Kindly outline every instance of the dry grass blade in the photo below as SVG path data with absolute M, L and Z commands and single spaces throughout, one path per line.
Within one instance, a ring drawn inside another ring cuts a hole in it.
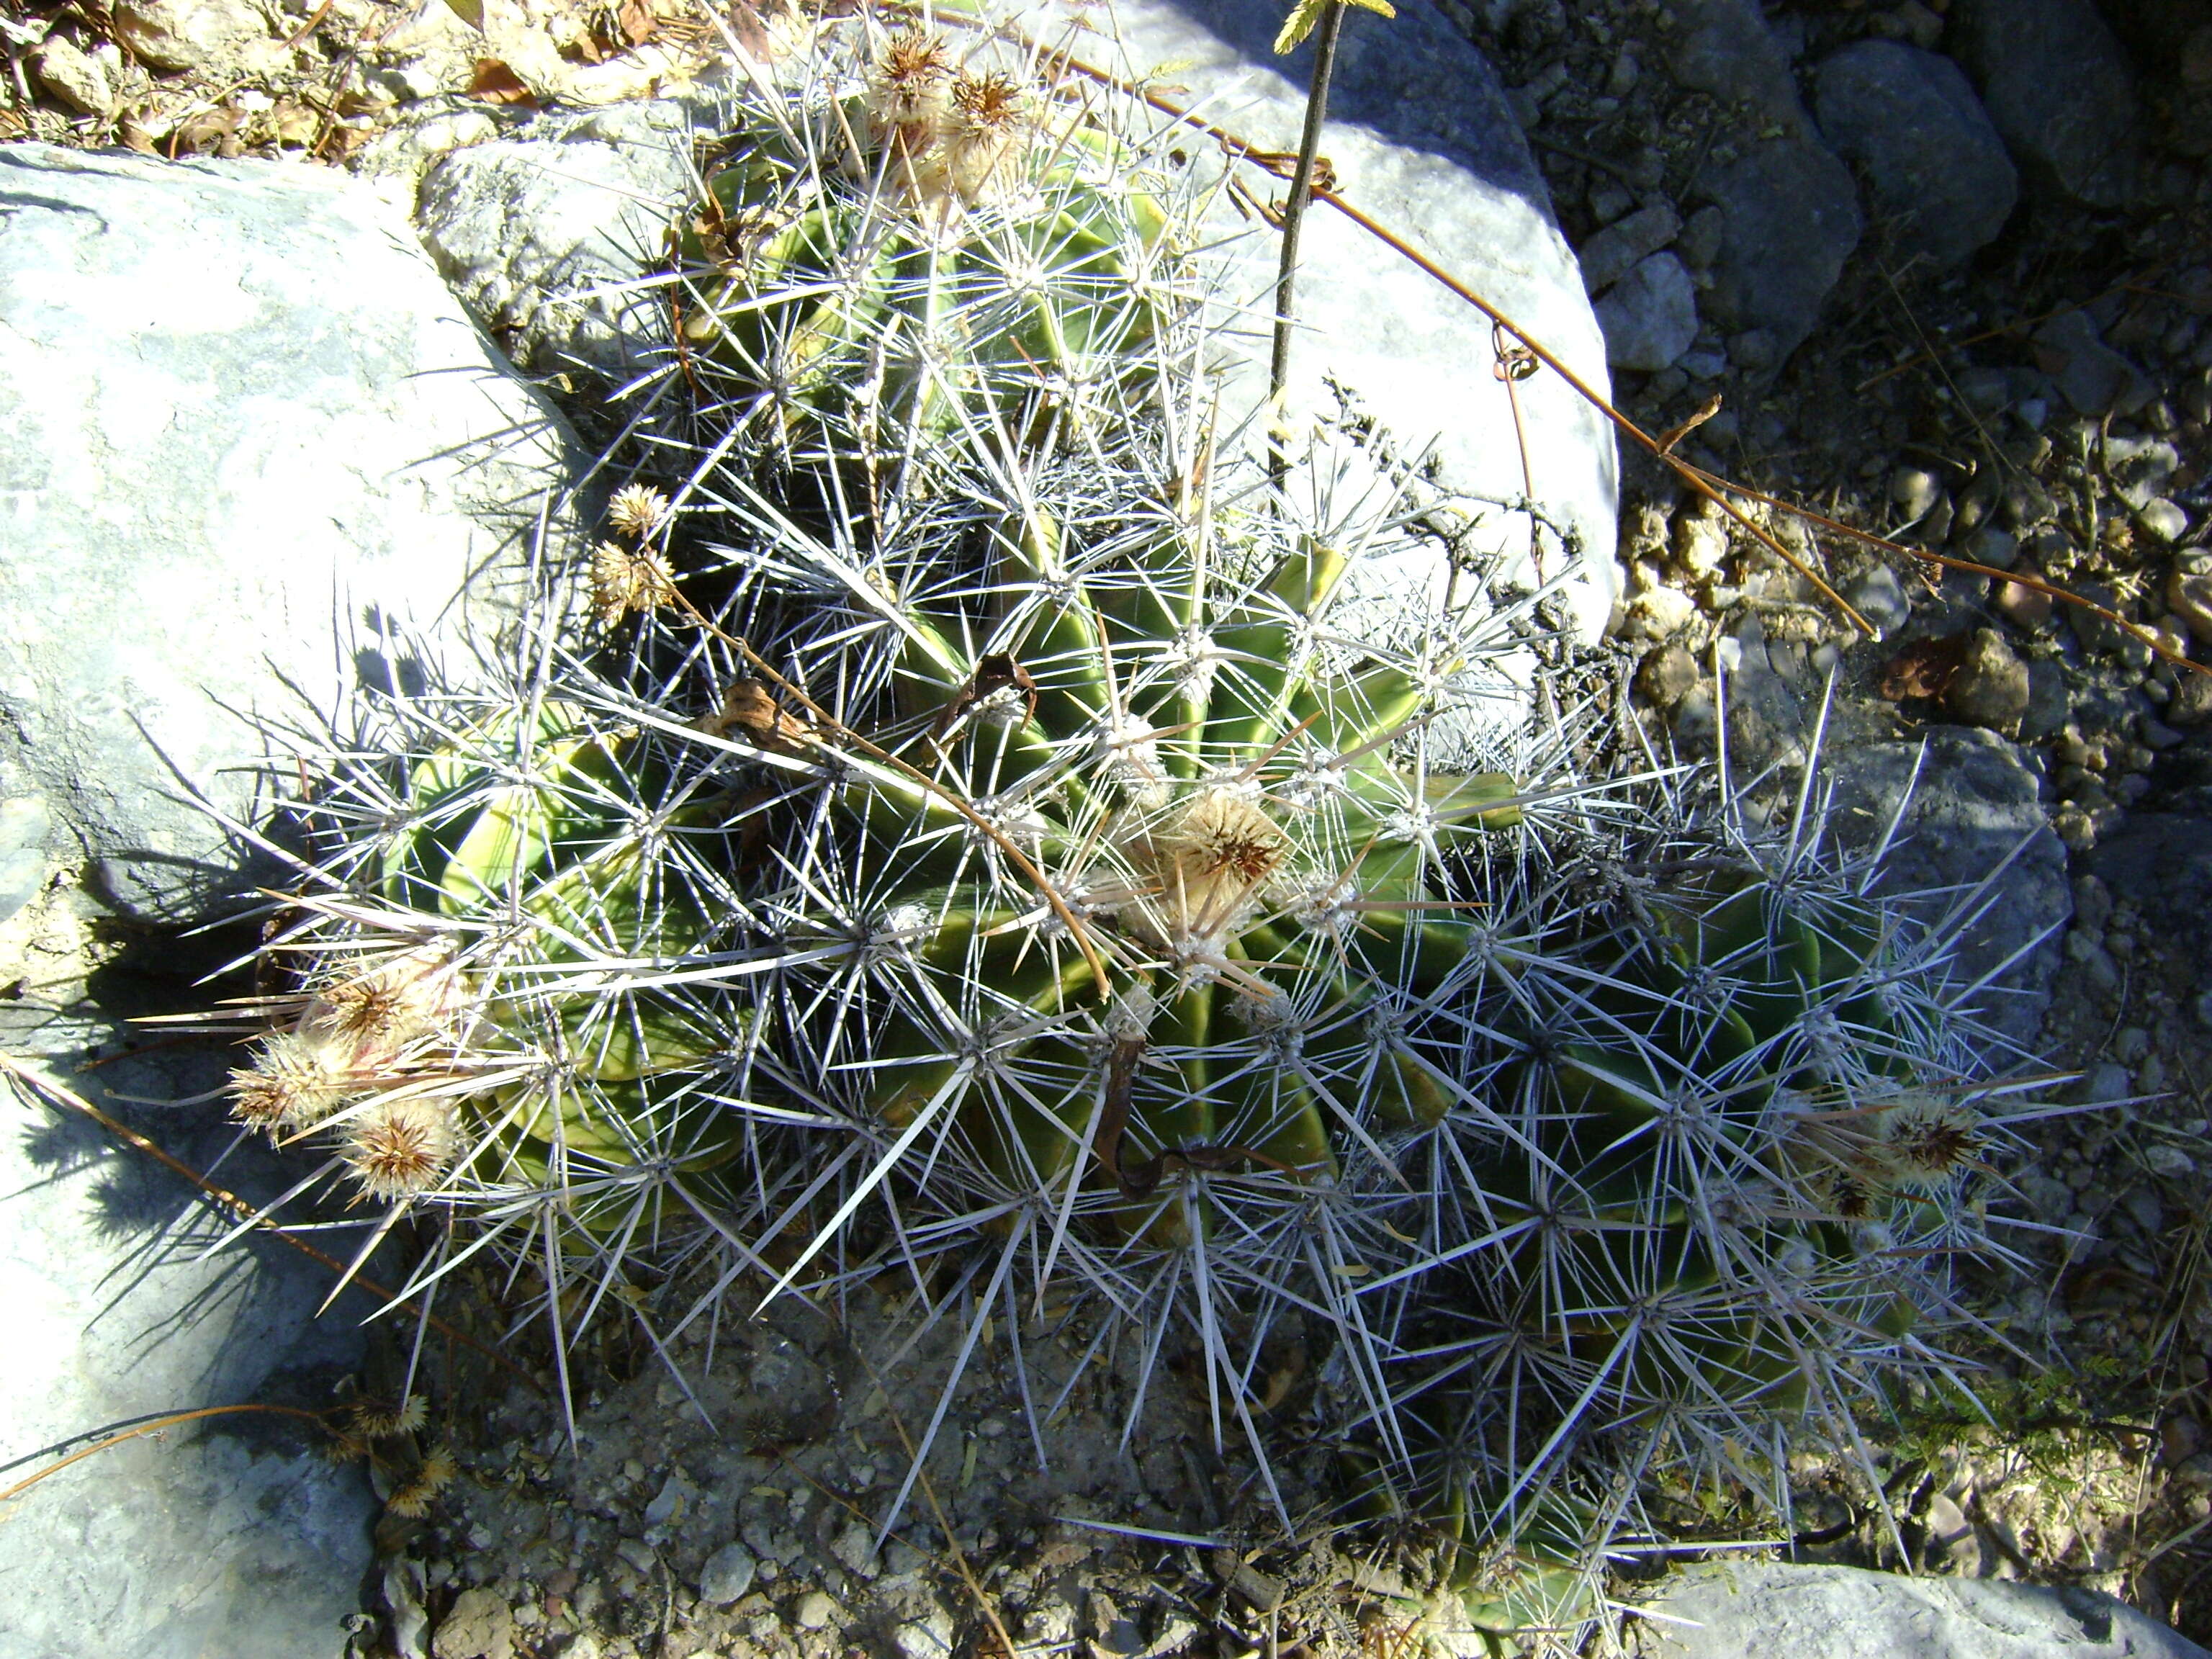
M 271 1404 L 251 1403 L 200 1408 L 165 1415 L 105 1437 L 64 1456 L 24 1480 L 0 1490 L 0 1504 L 6 1503 L 64 1469 L 94 1455 L 141 1436 L 155 1433 L 187 1422 L 228 1414 L 258 1413 L 292 1417 L 326 1426 L 326 1420 L 321 1414 L 302 1408 Z

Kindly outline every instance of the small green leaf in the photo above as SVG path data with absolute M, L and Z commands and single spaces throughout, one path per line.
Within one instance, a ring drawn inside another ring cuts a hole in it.
M 1332 0 L 1297 0 L 1273 44 L 1273 51 L 1279 56 L 1293 51 L 1312 31 Z M 1347 0 L 1348 3 L 1355 4 L 1389 18 L 1394 18 L 1396 13 L 1389 0 Z
M 1273 43 L 1273 52 L 1279 55 L 1287 54 L 1309 36 L 1330 0 L 1297 0 Z

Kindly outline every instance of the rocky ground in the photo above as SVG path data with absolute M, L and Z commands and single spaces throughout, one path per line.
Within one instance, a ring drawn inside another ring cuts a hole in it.
M 1623 411 L 1700 467 L 1948 565 L 1764 511 L 1753 516 L 1880 634 L 1869 638 L 1811 578 L 1704 505 L 1655 459 L 1624 447 L 1622 611 L 1595 659 L 1662 733 L 1753 766 L 1803 750 L 1831 672 L 1837 748 L 1920 738 L 2023 766 L 2068 858 L 2055 994 L 2022 1046 L 2079 1077 L 2020 1167 L 2021 1271 L 1990 1278 L 1974 1407 L 1928 1395 L 1869 1425 L 1907 1549 L 1923 1568 L 2108 1589 L 2201 1638 L 2212 1638 L 2212 678 L 2152 649 L 2212 661 L 2212 12 L 2187 0 L 2107 8 L 2115 37 L 2088 7 L 2039 0 L 2002 30 L 1968 1 L 1753 8 L 1749 0 L 1441 2 L 1498 66 L 1598 301 Z M 435 1367 L 436 1418 L 378 1452 L 385 1555 L 359 1648 L 449 1659 L 514 1655 L 938 1653 L 1079 1640 L 1108 1655 L 1399 1650 L 1419 1569 L 1322 1528 L 1285 1545 L 1247 1471 L 1214 1465 L 1202 1423 L 1157 1419 L 1126 1445 L 1107 1399 L 1071 1398 L 1052 1455 L 1085 1471 L 1090 1507 L 1063 1501 L 1024 1440 L 1022 1392 L 1052 1386 L 989 1352 L 890 1540 L 875 1534 L 937 1402 L 927 1343 L 887 1389 L 828 1320 L 801 1315 L 692 1343 L 677 1355 L 691 1400 L 653 1352 L 600 1347 L 573 1357 L 577 1446 L 544 1394 L 453 1349 Z M 521 105 L 592 103 L 681 86 L 715 39 L 687 3 L 400 8 L 343 0 L 264 14 L 237 0 L 83 0 L 39 14 L 0 10 L 0 137 L 346 165 L 401 119 L 470 123 Z M 1896 1565 L 1897 1547 L 1861 1482 L 1812 1459 L 1798 1470 L 1802 1557 Z M 1284 1501 L 1296 1519 L 1318 1516 L 1324 1471 L 1289 1462 Z M 459 1301 L 495 1334 L 489 1277 Z M 553 1358 L 522 1335 L 514 1358 L 550 1383 Z M 724 26 L 771 29 L 774 15 L 739 4 Z M 1111 1515 L 1178 1540 L 1085 1524 Z M 896 1311 L 846 1308 L 848 1334 Z

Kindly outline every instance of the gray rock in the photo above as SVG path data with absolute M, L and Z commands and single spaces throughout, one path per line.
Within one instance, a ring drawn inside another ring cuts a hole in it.
M 433 1659 L 514 1659 L 513 1615 L 504 1595 L 495 1587 L 484 1586 L 463 1590 L 441 1622 L 433 1642 Z
M 1698 1567 L 1671 1580 L 1653 1607 L 1666 1616 L 1646 1623 L 1647 1651 L 1656 1659 L 2203 1659 L 2206 1650 L 2111 1595 L 2077 1588 L 2048 1589 L 2010 1582 L 1894 1575 L 1843 1567 L 1759 1563 Z
M 2094 208 L 2124 206 L 2135 189 L 2140 145 L 2136 82 L 2123 50 L 2091 0 L 1963 0 L 1951 11 L 1950 49 L 1979 85 L 1988 113 L 2015 157 L 2039 183 Z
M 2136 514 L 2136 526 L 2147 534 L 2160 541 L 2171 544 L 2179 541 L 2189 532 L 2189 520 L 2186 511 L 2172 500 L 2164 497 L 2154 497 L 2144 503 Z
M 1683 27 L 1669 66 L 1679 85 L 1751 106 L 1765 125 L 1778 125 L 1790 137 L 1809 137 L 1811 130 L 1792 75 L 1789 52 L 1769 24 L 1756 0 L 1687 0 L 1675 8 Z
M 742 1599 L 752 1587 L 757 1570 L 755 1559 L 741 1543 L 728 1544 L 708 1558 L 699 1574 L 698 1585 L 702 1598 L 714 1604 L 726 1606 Z
M 949 1659 L 955 1650 L 955 1626 L 950 1613 L 941 1607 L 933 1607 L 925 1618 L 905 1622 L 894 1628 L 892 1643 L 901 1659 Z
M 1672 252 L 1652 254 L 1635 265 L 1596 302 L 1597 317 L 1605 336 L 1608 362 L 1615 368 L 1656 372 L 1674 364 L 1692 343 L 1698 328 L 1694 288 L 1686 269 Z
M 1962 723 L 2015 735 L 2030 704 L 2030 682 L 2027 665 L 2012 653 L 2001 632 L 1987 628 L 1977 629 L 1966 656 L 1944 693 L 1944 707 L 1952 718 Z
M 1699 663 L 1684 646 L 1671 643 L 1648 653 L 1639 665 L 1636 678 L 1637 689 L 1652 706 L 1663 711 L 1673 710 L 1698 684 L 1702 672 Z
M 35 793 L 0 800 L 0 921 L 11 917 L 39 894 L 46 884 L 49 863 L 47 849 L 53 833 L 52 816 L 44 798 Z
M 1887 566 L 1875 566 L 1848 586 L 1844 597 L 1863 618 L 1887 636 L 1893 635 L 1910 618 L 1912 605 L 1897 574 Z
M 2174 444 L 2164 439 L 2153 437 L 2128 438 L 2112 434 L 2102 444 L 2102 457 L 2115 494 L 2131 509 L 2141 510 L 2166 490 L 2182 459 Z
M 0 1390 L 0 1445 L 26 1462 L 11 1481 L 105 1429 L 179 1411 L 265 1402 L 322 1407 L 336 1376 L 362 1366 L 364 1318 L 376 1305 L 356 1291 L 316 1318 L 334 1275 L 274 1241 L 242 1243 L 202 1259 L 230 1223 L 185 1182 L 74 1112 L 12 1087 L 0 1091 L 0 1304 L 9 1316 L 7 1386 Z M 281 1417 L 247 1413 L 217 1417 L 100 1450 L 10 1503 L 0 1554 L 0 1659 L 40 1659 L 95 1652 L 112 1659 L 340 1659 L 371 1554 L 374 1502 L 358 1467 L 332 1465 L 321 1437 Z M 0 1045 L 198 1170 L 210 1169 L 237 1138 L 219 1105 L 163 1107 L 133 1103 L 184 1098 L 220 1086 L 231 1056 L 218 1044 L 144 1044 L 120 1018 L 153 1009 L 137 1001 L 98 1011 L 85 998 L 98 910 L 82 894 L 62 886 L 19 921 L 0 956 L 0 980 L 31 979 L 34 994 L 0 1007 Z M 219 1182 L 251 1202 L 270 1201 L 300 1174 L 257 1142 L 229 1152 Z M 126 973 L 105 975 L 105 994 L 138 980 Z M 116 1055 L 93 1072 L 78 1066 L 93 1051 Z
M 541 116 L 510 137 L 459 147 L 430 164 L 422 178 L 416 217 L 423 240 L 448 282 L 520 366 L 541 374 L 580 366 L 621 381 L 665 337 L 665 301 L 660 289 L 621 290 L 663 262 L 665 232 L 693 191 L 692 117 L 682 103 L 665 101 L 617 105 L 581 114 Z
M 1616 597 L 1617 459 L 1611 427 L 1550 370 L 1514 384 L 1531 460 L 1524 485 L 1512 405 L 1492 373 L 1492 326 L 1481 314 L 1335 212 L 1316 204 L 1304 230 L 1290 404 L 1296 416 L 1332 408 L 1325 377 L 1341 380 L 1409 451 L 1434 441 L 1443 478 L 1455 488 L 1500 500 L 1531 494 L 1592 551 L 1568 592 L 1578 632 L 1600 636 Z M 1355 9 L 1347 15 L 1322 144 L 1349 198 L 1543 342 L 1593 389 L 1606 388 L 1605 344 L 1570 249 L 1552 217 L 1548 193 L 1486 58 L 1440 15 L 1423 6 L 1387 20 Z M 1178 102 L 1266 149 L 1297 147 L 1310 73 L 1310 46 L 1280 59 L 1270 49 L 1283 15 L 1278 0 L 1133 0 L 1115 12 L 1131 66 L 1144 75 L 1165 66 Z M 1279 243 L 1237 218 L 1224 203 L 1216 229 L 1233 240 L 1222 252 L 1224 292 L 1246 317 L 1224 416 L 1231 422 L 1263 401 Z M 1494 513 L 1481 532 L 1503 553 L 1527 548 L 1526 520 Z M 1194 166 L 1216 166 L 1214 146 L 1192 144 Z
M 1661 202 L 1621 216 L 1591 236 L 1577 252 L 1586 290 L 1596 295 L 1625 276 L 1633 265 L 1670 244 L 1683 228 L 1680 217 L 1669 205 Z
M 1737 669 L 1722 682 L 1728 722 L 1729 757 L 1733 771 L 1746 779 L 1772 765 L 1801 763 L 1805 757 L 1808 722 L 1808 702 L 1795 685 L 1775 669 L 1762 641 L 1739 638 L 1741 652 Z
M 117 0 L 112 9 L 117 41 L 139 60 L 161 70 L 184 71 L 228 64 L 247 69 L 271 67 L 286 62 L 270 36 L 267 16 L 249 0 Z
M 458 656 L 464 639 L 511 616 L 526 576 L 529 532 L 571 463 L 571 441 L 551 409 L 495 363 L 397 214 L 369 188 L 332 172 L 249 161 L 176 164 L 17 144 L 0 149 L 0 470 L 12 506 L 0 524 L 0 799 L 44 798 L 58 843 L 89 855 L 103 892 L 132 916 L 184 920 L 267 872 L 188 796 L 197 790 L 237 818 L 252 817 L 256 781 L 246 764 L 268 746 L 248 719 L 329 718 L 354 684 L 435 666 L 385 660 L 391 629 L 420 629 L 432 650 Z M 547 554 L 557 562 L 574 553 L 573 520 L 556 511 Z
M 2056 934 L 2028 950 L 2030 941 L 2062 926 L 2073 912 L 2064 848 L 2048 828 L 2035 777 L 2017 745 L 1990 731 L 1961 726 L 1936 726 L 1922 742 L 1885 742 L 1839 750 L 1828 757 L 1826 768 L 1835 790 L 1832 821 L 1847 841 L 1869 844 L 1883 834 L 1905 803 L 1878 890 L 1899 896 L 1927 921 L 1940 921 L 1968 891 L 2003 866 L 1994 888 L 1973 906 L 1995 899 L 1963 932 L 1954 961 L 1954 979 L 1964 988 L 2020 956 L 1978 998 L 1983 1021 L 2025 1052 L 2033 1042 L 2059 962 Z
M 2172 612 L 2199 641 L 2212 645 L 2212 572 L 2192 574 L 2178 566 L 2169 573 L 2165 595 Z
M 116 112 L 116 90 L 106 65 L 99 58 L 85 52 L 65 35 L 54 34 L 41 45 L 31 60 L 33 71 L 45 90 L 72 110 L 104 119 Z
M 1875 206 L 1897 222 L 1899 246 L 1927 254 L 1940 266 L 1956 265 L 1996 236 L 2017 200 L 2017 177 L 2000 137 L 1964 74 L 1947 58 L 1891 41 L 1862 40 L 1822 61 L 1814 78 L 1815 108 L 1823 134 L 1837 153 L 1863 167 Z
M 2156 388 L 2139 368 L 2103 341 L 2094 320 L 2086 312 L 2073 309 L 2046 319 L 2033 336 L 2041 368 L 2078 413 L 2098 417 L 2110 411 L 2131 416 L 2156 396 Z
M 2021 550 L 2019 538 L 2010 532 L 1995 525 L 1985 525 L 1968 534 L 1962 546 L 1964 556 L 1974 562 L 1993 568 L 2010 570 L 2018 563 Z
M 1717 263 L 1725 241 L 1726 219 L 1720 208 L 1708 204 L 1690 215 L 1675 242 L 1675 250 L 1692 270 L 1702 273 L 1707 271 Z
M 1847 167 L 1824 147 L 1808 141 L 1786 138 L 1757 145 L 1706 179 L 1705 192 L 1723 213 L 1723 234 L 1707 298 L 1708 313 L 1725 331 L 1767 328 L 1776 336 L 1777 362 L 1785 359 L 1810 331 L 1863 229 L 1855 186 Z

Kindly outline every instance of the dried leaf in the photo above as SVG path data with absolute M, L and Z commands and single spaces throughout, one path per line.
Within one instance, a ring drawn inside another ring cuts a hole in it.
M 529 88 L 504 61 L 488 58 L 477 61 L 467 95 L 483 101 L 536 108 L 538 100 Z
M 633 46 L 641 45 L 652 39 L 660 27 L 660 20 L 647 0 L 623 0 L 615 16 L 621 35 L 627 44 Z
M 1931 698 L 1942 696 L 1961 668 L 1972 639 L 1971 629 L 1950 635 L 1914 641 L 1883 665 L 1879 690 L 1884 699 L 1893 702 L 1911 698 Z
M 211 149 L 222 151 L 227 144 L 235 146 L 244 115 L 235 108 L 219 107 L 200 111 L 181 122 L 175 130 L 171 141 L 170 154 L 204 154 Z
M 803 755 L 818 738 L 814 728 L 783 710 L 768 685 L 756 679 L 739 678 L 726 690 L 720 711 L 699 721 L 699 728 L 717 738 L 739 731 L 758 748 L 788 756 Z
M 281 145 L 306 148 L 313 144 L 320 134 L 323 118 L 319 112 L 292 100 L 279 100 L 269 115 L 269 123 L 276 142 Z
M 484 28 L 483 0 L 445 0 L 448 9 L 458 17 L 471 27 L 482 33 Z
M 747 0 L 732 0 L 724 15 L 732 34 L 745 53 L 761 62 L 770 61 L 773 43 L 758 9 Z

